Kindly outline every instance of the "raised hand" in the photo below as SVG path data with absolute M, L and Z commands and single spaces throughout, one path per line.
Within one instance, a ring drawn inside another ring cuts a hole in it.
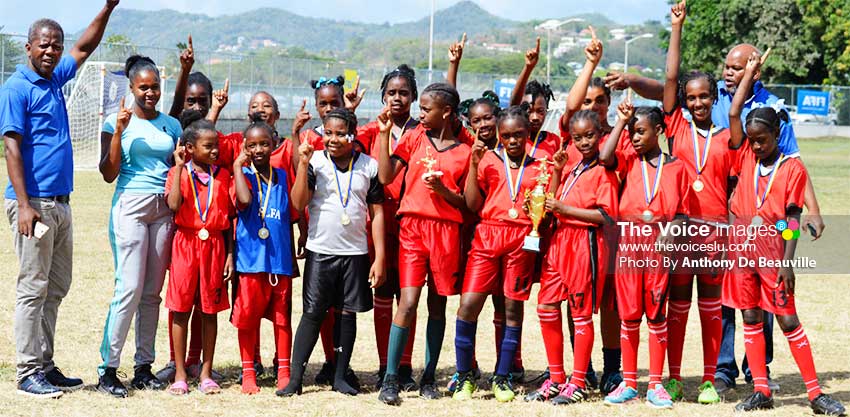
M 225 107 L 229 100 L 229 78 L 225 80 L 223 89 L 213 91 L 213 101 L 212 105 L 217 108 L 221 109 Z
M 122 132 L 126 129 L 130 121 L 132 114 L 132 110 L 125 107 L 125 98 L 121 98 L 119 105 L 119 112 L 117 113 L 116 120 L 115 130 Z
M 595 65 L 598 65 L 602 58 L 603 54 L 603 46 L 601 41 L 597 37 L 595 30 L 592 26 L 588 26 L 591 33 L 591 41 L 585 49 L 585 55 L 587 60 Z
M 181 68 L 184 72 L 190 71 L 194 64 L 194 51 L 192 37 L 191 35 L 188 35 L 188 39 L 187 48 L 181 52 L 180 58 Z
M 625 121 L 631 120 L 634 115 L 635 110 L 630 98 L 628 98 L 621 102 L 618 106 L 617 111 L 618 119 Z
M 307 99 L 303 99 L 302 105 L 300 109 L 296 115 L 293 125 L 292 130 L 293 135 L 298 135 L 301 130 L 312 117 L 307 109 L 306 111 Z
M 557 171 L 562 171 L 564 168 L 568 160 L 568 155 L 564 149 L 560 149 L 552 156 L 553 160 L 553 169 Z
M 536 44 L 535 48 L 527 50 L 525 57 L 525 66 L 533 67 L 537 65 L 539 61 L 540 49 L 540 37 L 536 37 Z
M 620 91 L 629 88 L 630 86 L 627 74 L 623 73 L 624 72 L 610 71 L 603 79 L 604 82 L 609 89 Z
M 474 166 L 478 165 L 485 154 L 487 150 L 486 144 L 478 138 L 477 132 L 476 135 L 476 139 L 471 149 L 470 163 Z
M 384 108 L 382 112 L 378 115 L 377 120 L 380 132 L 384 134 L 388 134 L 392 130 L 393 124 L 391 117 L 389 108 Z
M 355 82 L 354 88 L 349 92 L 345 94 L 344 99 L 345 103 L 345 107 L 353 112 L 357 109 L 366 93 L 366 88 L 360 90 L 360 77 L 358 76 Z
M 175 166 L 183 167 L 186 163 L 185 150 L 185 146 L 181 144 L 176 147 L 173 153 L 174 163 L 175 161 Z
M 310 160 L 314 151 L 313 146 L 309 143 L 305 141 L 301 143 L 298 150 L 301 163 L 309 163 Z
M 106 3 L 106 7 L 112 9 L 113 9 L 119 4 L 120 0 L 107 0 Z
M 246 145 L 246 141 L 247 140 L 243 139 L 241 150 L 239 154 L 235 159 L 233 165 L 234 171 L 239 170 L 246 165 L 250 157 L 250 155 Z
M 461 60 L 466 41 L 467 41 L 467 34 L 463 32 L 462 38 L 459 42 L 453 43 L 450 47 L 448 53 L 448 58 L 450 63 L 457 63 Z
M 686 1 L 684 0 L 674 5 L 671 9 L 671 24 L 674 26 L 680 26 L 684 24 L 687 12 Z

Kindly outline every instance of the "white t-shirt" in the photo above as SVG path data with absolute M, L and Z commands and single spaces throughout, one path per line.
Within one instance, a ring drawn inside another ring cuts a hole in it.
M 338 169 L 326 151 L 317 151 L 311 157 L 308 172 L 308 185 L 313 192 L 313 196 L 307 207 L 309 215 L 308 237 L 306 248 L 312 252 L 331 255 L 362 255 L 368 253 L 367 229 L 368 205 L 382 203 L 384 199 L 383 188 L 378 179 L 378 163 L 367 155 L 355 151 L 351 171 Z M 342 205 L 350 186 L 350 193 L 346 206 Z M 345 216 L 350 222 L 346 225 L 342 224 Z

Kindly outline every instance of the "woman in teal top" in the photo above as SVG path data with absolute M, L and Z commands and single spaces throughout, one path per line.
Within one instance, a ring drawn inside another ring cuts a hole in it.
M 135 374 L 131 385 L 137 389 L 164 389 L 165 383 L 156 379 L 151 370 L 163 283 L 170 257 L 173 230 L 172 213 L 168 207 L 164 194 L 165 183 L 173 152 L 181 134 L 181 125 L 175 118 L 157 111 L 156 106 L 161 96 L 159 71 L 150 58 L 133 55 L 126 61 L 125 72 L 130 81 L 133 103 L 127 109 L 123 99 L 118 113 L 107 117 L 101 134 L 102 156 L 99 168 L 105 181 L 111 183 L 117 179 L 110 217 L 109 232 L 115 270 L 115 287 L 106 322 L 100 351 L 103 361 L 98 370 L 99 376 L 98 390 L 119 397 L 127 397 L 127 390 L 116 375 L 122 350 L 132 319 L 136 316 L 135 331 L 136 337 Z

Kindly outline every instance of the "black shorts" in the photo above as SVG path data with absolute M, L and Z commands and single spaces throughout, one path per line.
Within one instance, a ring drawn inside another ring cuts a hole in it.
M 333 307 L 339 310 L 354 312 L 366 312 L 373 308 L 372 292 L 370 287 L 369 278 L 370 263 L 368 254 L 343 256 L 320 254 L 307 250 L 303 280 L 303 309 L 305 313 L 322 313 Z

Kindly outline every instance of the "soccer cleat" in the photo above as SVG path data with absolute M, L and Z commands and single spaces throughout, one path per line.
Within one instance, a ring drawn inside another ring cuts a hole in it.
M 26 377 L 18 384 L 17 393 L 23 395 L 39 398 L 57 398 L 63 396 L 63 391 L 53 385 L 47 381 L 43 373 L 40 371 Z
M 403 365 L 399 367 L 398 377 L 401 390 L 405 392 L 410 392 L 418 390 L 418 385 L 412 376 L 412 367 L 409 365 Z
M 810 402 L 811 407 L 815 414 L 836 415 L 845 415 L 845 407 L 837 400 L 826 394 L 821 394 Z
M 498 402 L 510 402 L 517 396 L 513 389 L 510 377 L 495 375 L 493 378 L 491 386 L 494 396 Z
M 670 397 L 672 401 L 676 401 L 680 400 L 684 398 L 684 387 L 680 380 L 674 379 L 670 379 L 664 387 Z
M 375 385 L 376 390 L 380 390 L 382 386 L 383 382 L 386 372 L 386 367 L 382 366 L 383 367 L 380 367 L 376 375 L 377 379 Z
M 715 389 L 718 395 L 723 395 L 735 388 L 735 384 L 727 382 L 725 379 L 716 376 L 714 385 Z
M 44 374 L 46 380 L 52 385 L 64 392 L 72 392 L 84 387 L 83 379 L 75 378 L 69 378 L 64 375 L 59 368 L 55 367 L 52 370 Z
M 721 399 L 714 385 L 711 381 L 705 381 L 699 388 L 700 393 L 698 397 L 698 402 L 701 404 L 710 404 L 719 403 Z
M 167 383 L 160 381 L 151 371 L 151 365 L 142 365 L 135 368 L 134 373 L 134 377 L 131 382 L 131 386 L 135 389 L 140 390 L 161 390 L 166 389 Z
M 648 389 L 646 400 L 647 404 L 654 408 L 663 409 L 671 409 L 673 406 L 673 400 L 669 394 L 661 383 L 656 383 L 654 388 Z
M 459 379 L 459 375 L 456 371 L 452 376 L 447 386 L 448 393 L 452 393 L 456 390 Z M 471 378 L 476 381 L 480 380 L 482 375 L 479 367 L 474 367 L 471 372 Z
M 171 361 L 166 364 L 166 366 L 158 371 L 157 370 L 156 376 L 160 381 L 173 382 L 176 370 L 175 362 Z
M 587 392 L 583 389 L 574 384 L 564 384 L 558 396 L 552 399 L 551 403 L 555 405 L 569 405 L 585 401 L 589 398 Z
M 302 384 L 296 381 L 290 380 L 290 382 L 287 386 L 282 389 L 275 390 L 275 395 L 281 397 L 290 397 L 302 394 Z
M 585 382 L 588 389 L 593 390 L 597 389 L 599 386 L 599 381 L 594 370 L 589 369 L 585 376 Z
M 604 374 L 602 376 L 599 387 L 600 391 L 603 395 L 608 395 L 617 388 L 619 384 L 623 381 L 622 375 L 619 371 L 615 372 Z
M 515 381 L 519 383 L 523 383 L 524 382 L 526 373 L 525 372 L 525 368 L 523 367 L 516 368 L 512 366 L 510 373 L 511 373 L 511 381 Z
M 471 371 L 459 374 L 458 375 L 458 380 L 457 387 L 452 396 L 453 400 L 470 400 L 472 397 L 472 395 L 477 388 L 476 382 L 472 379 Z
M 560 384 L 554 382 L 550 379 L 546 379 L 538 390 L 534 391 L 530 393 L 525 396 L 524 400 L 528 402 L 537 401 L 547 401 L 557 396 L 560 392 Z
M 420 381 L 420 387 L 419 392 L 421 398 L 431 400 L 435 400 L 441 398 L 442 396 L 437 387 L 435 381 L 426 381 L 422 380 L 424 381 Z
M 746 411 L 761 410 L 772 409 L 774 405 L 772 396 L 768 397 L 761 392 L 754 392 L 735 406 L 735 411 Z
M 386 375 L 383 381 L 379 394 L 378 399 L 382 402 L 389 405 L 401 405 L 401 399 L 399 395 L 399 384 L 397 375 Z
M 117 368 L 106 368 L 103 375 L 100 376 L 96 390 L 105 393 L 117 398 L 126 398 L 128 395 L 128 390 L 121 382 L 117 375 Z
M 344 378 L 346 383 L 356 391 L 360 391 L 361 387 L 359 379 L 355 373 L 352 368 L 349 367 L 346 371 Z
M 315 377 L 315 381 L 316 385 L 332 385 L 334 378 L 335 368 L 333 364 L 329 362 L 325 362 L 319 372 Z
M 627 386 L 625 382 L 621 382 L 618 387 L 604 398 L 604 403 L 607 405 L 623 405 L 637 400 L 638 394 L 637 389 Z

